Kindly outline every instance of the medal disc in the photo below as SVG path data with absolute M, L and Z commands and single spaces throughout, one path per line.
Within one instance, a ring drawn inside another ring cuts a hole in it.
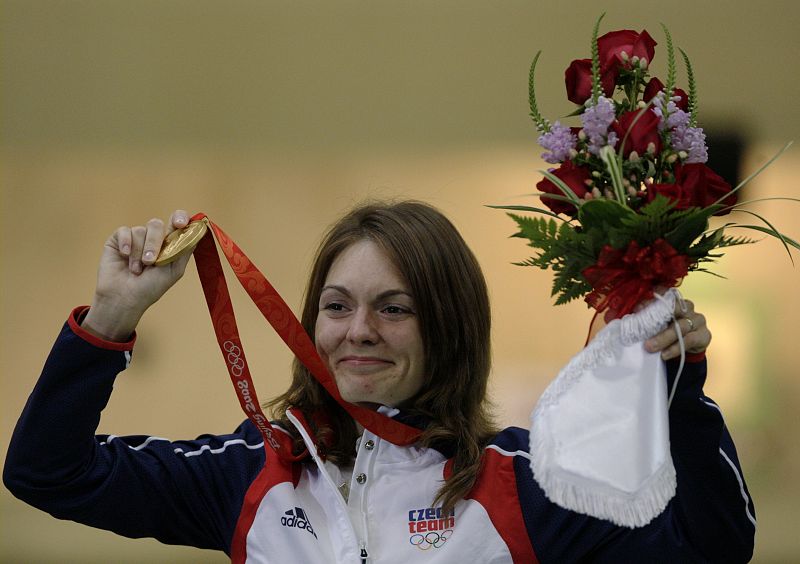
M 165 238 L 162 248 L 154 264 L 158 266 L 169 264 L 185 254 L 192 251 L 196 245 L 206 234 L 208 227 L 208 220 L 204 218 L 202 220 L 193 222 L 182 229 L 174 231 Z

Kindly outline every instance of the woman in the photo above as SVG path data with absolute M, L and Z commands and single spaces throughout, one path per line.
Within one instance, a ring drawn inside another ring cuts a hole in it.
M 691 309 L 678 315 L 689 354 L 670 413 L 671 450 L 678 476 L 678 493 L 663 513 L 642 529 L 627 529 L 563 509 L 549 502 L 531 475 L 527 432 L 514 428 L 497 431 L 486 413 L 490 318 L 486 287 L 478 263 L 452 224 L 439 212 L 423 203 L 371 204 L 353 210 L 333 227 L 319 248 L 307 289 L 302 321 L 346 401 L 368 407 L 424 431 L 416 444 L 401 447 L 358 425 L 298 362 L 290 389 L 270 404 L 280 427 L 293 438 L 297 462 L 286 462 L 265 447 L 255 426 L 247 421 L 232 434 L 175 442 L 149 437 L 93 436 L 117 373 L 127 366 L 138 320 L 183 274 L 188 257 L 161 268 L 152 266 L 166 233 L 188 224 L 187 212 L 175 211 L 166 230 L 160 221 L 119 230 L 106 241 L 92 307 L 75 309 L 58 339 L 12 439 L 4 473 L 5 484 L 16 496 L 52 514 L 133 537 L 152 536 L 164 542 L 224 550 L 239 562 L 746 562 L 752 554 L 754 519 L 733 446 L 716 405 L 701 394 L 705 375 L 704 351 L 711 338 L 703 317 Z M 648 341 L 648 349 L 663 352 L 672 379 L 679 350 L 671 328 Z

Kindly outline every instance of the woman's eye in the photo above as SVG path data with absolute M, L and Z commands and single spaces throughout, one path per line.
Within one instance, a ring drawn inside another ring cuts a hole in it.
M 344 305 L 340 303 L 339 303 L 334 302 L 326 304 L 323 308 L 323 309 L 335 312 L 339 312 L 344 311 Z
M 386 313 L 392 315 L 407 314 L 412 312 L 408 309 L 400 306 L 394 305 L 389 305 L 391 306 L 387 306 L 382 310 Z

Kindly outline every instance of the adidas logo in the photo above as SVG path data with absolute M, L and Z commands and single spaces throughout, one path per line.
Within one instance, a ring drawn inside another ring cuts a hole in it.
M 293 508 L 295 509 L 286 511 L 284 516 L 281 517 L 281 524 L 286 527 L 292 527 L 306 530 L 316 538 L 318 538 L 312 527 L 303 509 L 298 507 Z

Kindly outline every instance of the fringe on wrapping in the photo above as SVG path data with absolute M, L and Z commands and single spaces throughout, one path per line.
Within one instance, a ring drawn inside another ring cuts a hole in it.
M 676 492 L 676 473 L 669 452 L 661 466 L 637 492 L 629 492 L 593 482 L 560 472 L 547 455 L 547 446 L 553 442 L 546 425 L 536 425 L 547 409 L 556 408 L 561 398 L 591 369 L 611 363 L 615 359 L 611 348 L 616 344 L 629 345 L 646 340 L 664 329 L 673 316 L 677 291 L 671 288 L 660 300 L 656 300 L 641 311 L 613 321 L 600 331 L 589 345 L 571 359 L 544 392 L 531 415 L 530 446 L 532 471 L 537 482 L 551 501 L 567 509 L 610 521 L 617 525 L 633 528 L 644 526 L 663 511 Z

